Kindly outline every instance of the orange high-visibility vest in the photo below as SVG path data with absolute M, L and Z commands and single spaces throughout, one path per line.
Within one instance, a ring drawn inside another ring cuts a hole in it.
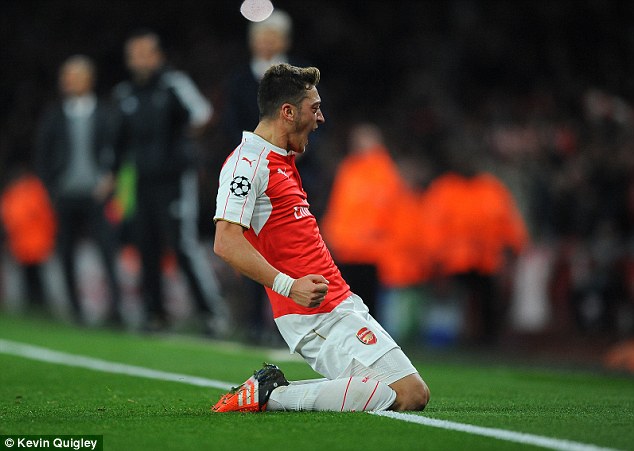
M 54 250 L 57 225 L 55 214 L 48 193 L 40 180 L 35 175 L 25 175 L 10 183 L 2 194 L 0 201 L 0 214 L 7 237 L 9 250 L 18 262 L 25 264 L 34 264 L 44 262 Z
M 473 271 L 478 271 L 484 274 L 493 274 L 499 270 L 504 261 L 504 250 L 511 249 L 518 254 L 529 241 L 526 226 L 516 206 L 512 196 L 505 186 L 492 175 L 482 173 L 470 179 L 454 173 L 448 173 L 437 178 L 429 188 L 428 195 L 427 214 L 432 227 L 441 234 L 433 243 L 432 250 L 434 257 L 443 273 L 448 275 Z
M 477 200 L 474 204 L 474 220 L 476 229 L 475 233 L 479 238 L 482 251 L 477 266 L 482 273 L 491 274 L 499 271 L 504 261 L 504 252 L 507 248 L 517 254 L 528 244 L 528 234 L 526 225 L 509 190 L 497 179 L 489 174 L 481 174 L 470 181 L 472 197 Z
M 385 250 L 380 258 L 378 267 L 381 283 L 390 287 L 406 287 L 420 284 L 428 280 L 433 270 L 433 263 L 430 242 L 434 240 L 436 232 L 426 221 L 425 208 L 425 195 L 404 187 L 392 202 Z
M 391 219 L 390 214 L 391 203 L 402 186 L 401 178 L 396 165 L 385 148 L 380 145 L 361 154 L 350 154 L 340 165 L 336 174 L 326 211 L 320 227 L 324 237 L 337 262 L 352 264 L 376 264 L 383 250 L 387 233 L 388 224 Z

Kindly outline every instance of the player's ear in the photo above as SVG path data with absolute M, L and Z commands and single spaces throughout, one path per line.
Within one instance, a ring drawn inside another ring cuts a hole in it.
M 281 108 L 281 114 L 284 119 L 291 122 L 294 121 L 296 112 L 295 111 L 295 106 L 289 103 L 284 103 Z

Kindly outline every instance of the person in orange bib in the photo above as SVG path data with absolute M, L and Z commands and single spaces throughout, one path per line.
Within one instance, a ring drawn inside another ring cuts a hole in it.
M 12 175 L 0 198 L 0 216 L 6 237 L 8 248 L 11 254 L 24 270 L 27 281 L 28 295 L 30 301 L 34 303 L 43 303 L 45 297 L 42 282 L 40 265 L 48 259 L 54 250 L 57 228 L 57 220 L 46 189 L 40 179 L 30 172 L 21 169 Z
M 354 291 L 363 298 L 371 313 L 375 314 L 379 284 L 378 268 L 379 261 L 385 254 L 385 247 L 389 237 L 388 229 L 392 226 L 391 208 L 395 199 L 399 196 L 404 185 L 396 165 L 384 143 L 381 131 L 374 124 L 362 123 L 352 128 L 349 138 L 349 153 L 340 164 L 336 174 L 325 213 L 321 223 L 323 234 L 343 275 Z
M 468 156 L 463 156 L 464 160 L 454 160 L 455 170 L 444 173 L 431 183 L 427 196 L 427 218 L 435 229 L 441 232 L 441 236 L 432 242 L 434 246 L 431 251 L 436 261 L 440 277 L 447 277 L 456 293 L 465 293 L 470 318 L 471 338 L 486 343 L 493 343 L 497 340 L 504 312 L 504 301 L 498 285 L 498 277 L 509 271 L 514 257 L 522 251 L 528 242 L 527 228 L 511 194 L 504 184 L 491 174 L 474 170 Z

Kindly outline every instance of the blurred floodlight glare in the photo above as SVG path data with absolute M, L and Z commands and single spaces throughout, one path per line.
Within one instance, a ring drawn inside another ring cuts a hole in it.
M 264 20 L 268 18 L 274 10 L 274 6 L 270 0 L 244 0 L 240 8 L 240 11 L 243 16 L 250 21 L 255 22 L 259 22 Z

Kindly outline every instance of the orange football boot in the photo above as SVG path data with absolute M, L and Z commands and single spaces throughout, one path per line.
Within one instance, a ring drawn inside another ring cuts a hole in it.
M 273 390 L 278 387 L 289 385 L 289 383 L 282 372 L 277 366 L 265 363 L 263 368 L 257 371 L 240 386 L 228 393 L 223 395 L 217 403 L 211 408 L 212 412 L 258 412 L 266 409 L 266 405 Z

